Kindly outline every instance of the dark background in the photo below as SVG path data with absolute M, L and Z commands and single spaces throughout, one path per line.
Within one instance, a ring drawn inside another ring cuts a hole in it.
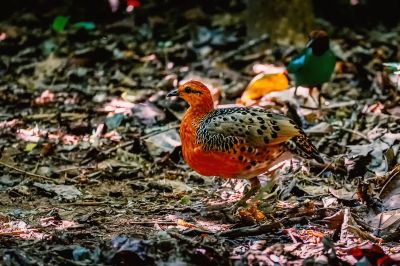
M 323 18 L 337 26 L 360 27 L 370 27 L 381 23 L 386 26 L 393 26 L 399 22 L 400 1 L 396 0 L 358 0 L 357 5 L 351 5 L 350 0 L 313 0 L 315 16 Z M 34 12 L 44 22 L 53 19 L 55 15 L 63 14 L 77 20 L 104 21 L 118 19 L 123 13 L 122 9 L 116 13 L 111 13 L 108 3 L 106 0 L 43 0 L 20 0 L 8 1 L 2 0 L 0 11 L 0 20 L 8 18 L 14 14 L 20 15 L 21 11 Z M 224 5 L 228 5 L 233 1 L 227 0 L 212 1 L 208 0 L 203 1 L 189 0 L 184 1 L 178 0 L 143 0 L 142 5 L 147 12 L 155 12 L 161 14 L 169 11 L 179 6 L 180 11 L 185 5 L 188 8 L 196 6 L 201 6 L 211 12 L 215 9 L 219 9 L 224 7 Z M 145 12 L 137 12 L 138 19 L 145 19 L 148 14 Z M 246 4 L 246 1 L 236 1 L 239 9 L 241 5 Z M 289 5 L 291 1 L 287 1 Z

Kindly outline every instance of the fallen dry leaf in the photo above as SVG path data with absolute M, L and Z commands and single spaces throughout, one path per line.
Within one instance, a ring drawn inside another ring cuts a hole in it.
M 258 208 L 256 204 L 252 203 L 246 208 L 240 209 L 238 212 L 239 217 L 244 221 L 251 223 L 257 222 L 265 220 L 266 217 L 265 216 Z
M 279 91 L 285 90 L 289 88 L 289 81 L 286 75 L 282 73 L 278 73 L 272 74 L 261 73 L 259 74 L 251 80 L 238 102 L 245 105 L 249 105 L 247 103 L 252 100 L 257 100 L 270 92 Z
M 52 92 L 48 90 L 44 90 L 41 95 L 38 97 L 34 99 L 34 104 L 38 106 L 45 106 L 49 104 L 54 102 L 55 100 L 55 94 Z

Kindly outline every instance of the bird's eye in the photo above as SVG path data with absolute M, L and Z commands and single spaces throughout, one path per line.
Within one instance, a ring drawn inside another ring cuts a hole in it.
M 196 94 L 200 95 L 203 93 L 201 92 L 196 89 L 194 89 L 190 87 L 185 87 L 184 92 L 187 94 Z

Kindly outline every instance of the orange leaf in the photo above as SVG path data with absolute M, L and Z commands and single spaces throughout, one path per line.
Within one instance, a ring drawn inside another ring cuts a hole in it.
M 193 228 L 196 226 L 192 224 L 185 221 L 181 219 L 178 219 L 176 223 L 178 224 L 176 225 L 178 225 L 189 228 Z
M 275 91 L 280 91 L 285 90 L 289 88 L 289 81 L 287 77 L 284 73 L 276 73 L 270 74 L 262 73 L 254 77 L 251 81 L 242 95 L 240 100 L 244 105 L 248 101 L 252 100 L 256 100 L 269 93 Z
M 253 222 L 251 223 L 258 222 L 264 220 L 265 220 L 265 216 L 257 207 L 254 203 L 252 204 L 246 208 L 240 209 L 238 212 L 240 218 L 244 221 Z

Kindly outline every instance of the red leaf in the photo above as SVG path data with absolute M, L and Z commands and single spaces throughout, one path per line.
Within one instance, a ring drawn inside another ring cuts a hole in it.
M 395 264 L 399 262 L 389 256 L 385 254 L 381 247 L 375 244 L 366 244 L 364 245 L 352 248 L 347 253 L 353 256 L 359 261 L 362 257 L 366 257 L 370 263 L 374 265 L 385 266 L 394 265 L 398 265 L 399 264 Z
M 138 0 L 127 0 L 127 6 L 130 6 L 137 7 L 141 6 L 141 2 Z

